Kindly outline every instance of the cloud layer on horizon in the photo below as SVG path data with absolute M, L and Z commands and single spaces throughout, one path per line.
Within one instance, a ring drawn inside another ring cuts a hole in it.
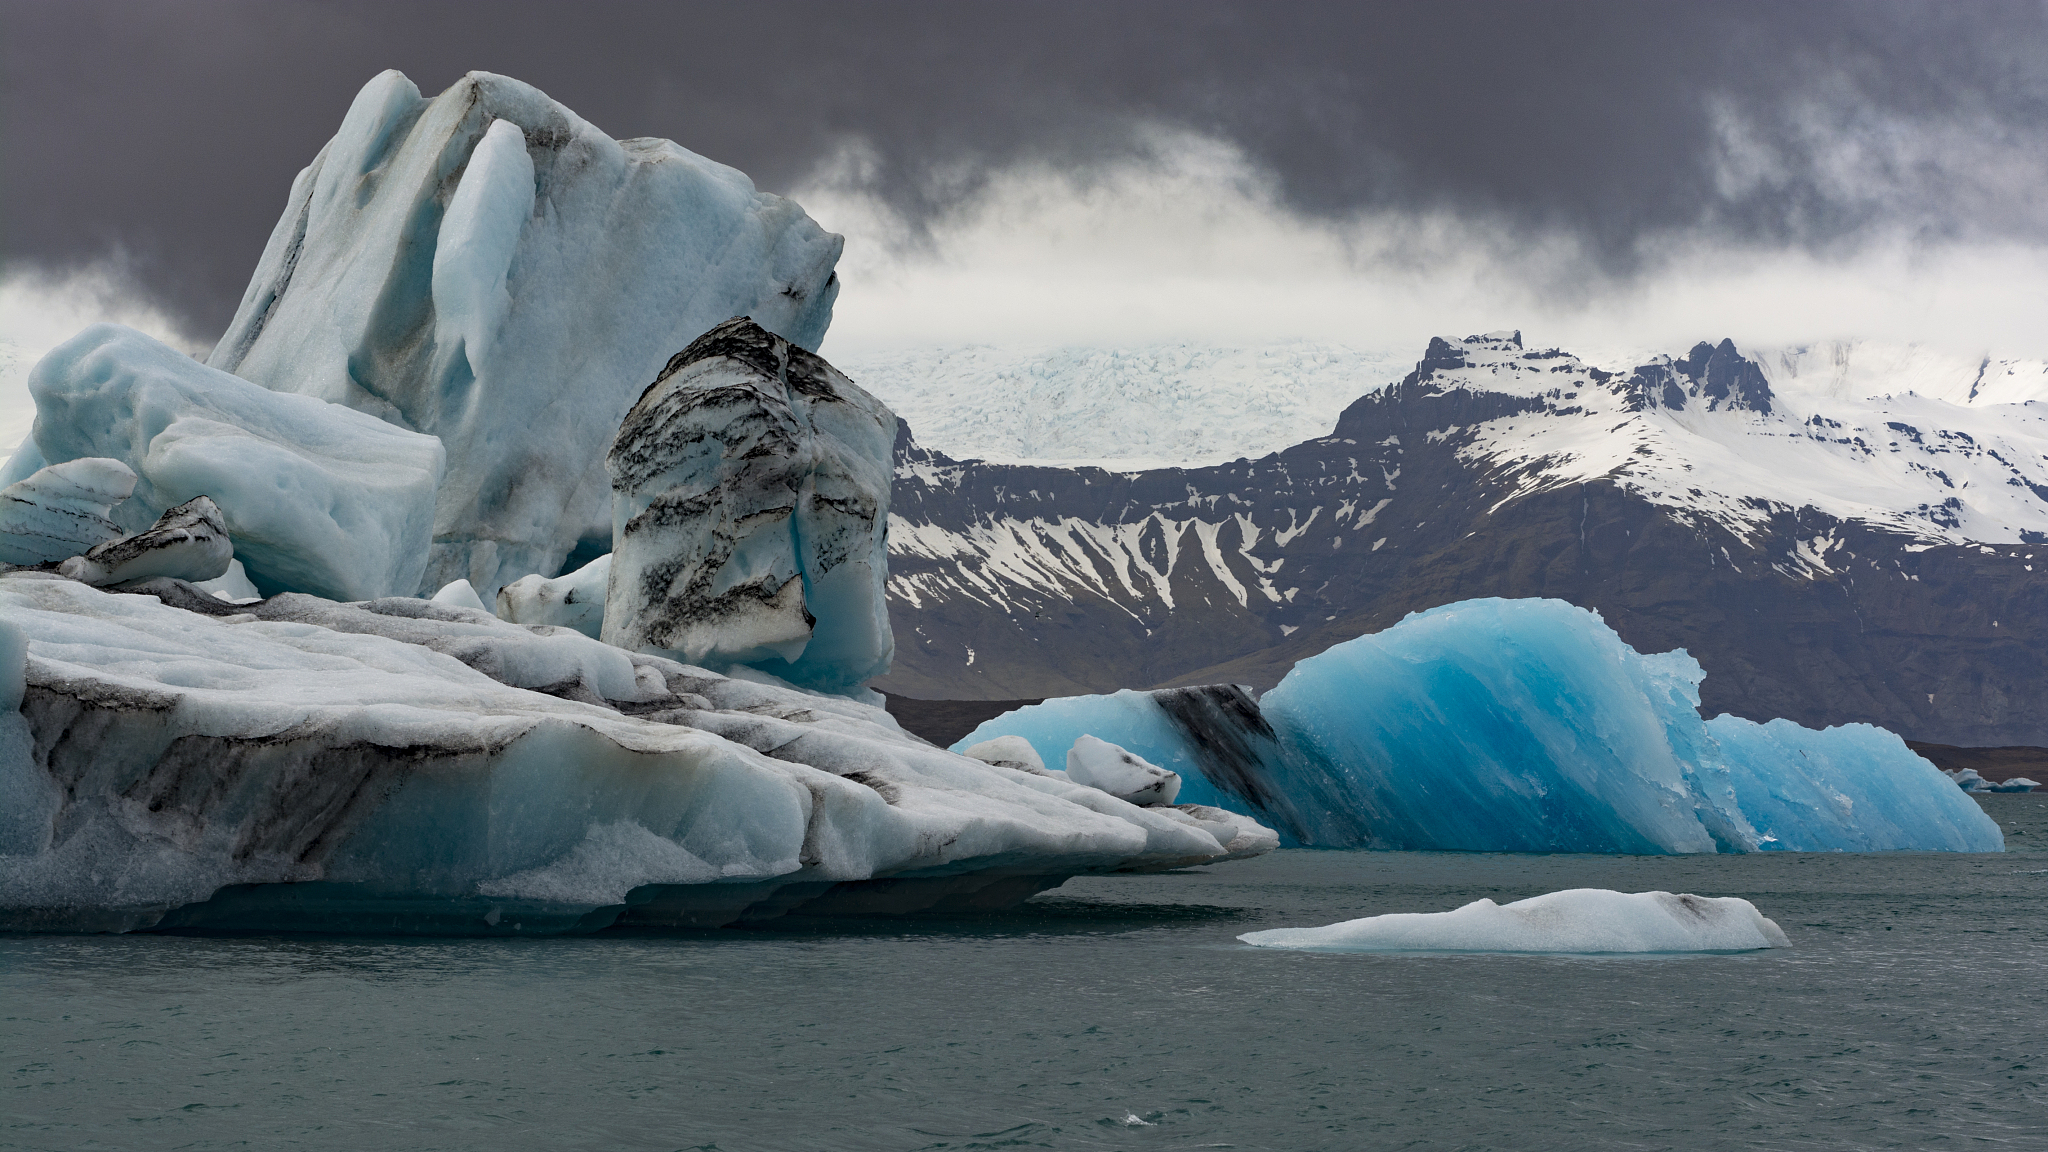
M 484 22 L 453 8 L 371 0 L 342 7 L 299 0 L 113 0 L 65 5 L 0 0 L 0 111 L 7 128 L 5 265 L 12 284 L 126 276 L 121 290 L 203 340 L 224 325 L 295 173 L 331 134 L 355 89 L 382 67 L 400 67 L 431 91 L 479 65 L 532 81 L 614 135 L 666 135 L 793 195 L 850 241 L 835 346 L 982 341 L 1125 344 L 1196 337 L 1247 342 L 1291 336 L 1400 347 L 1438 333 L 1517 325 L 1546 341 L 1661 346 L 1715 334 L 1771 343 L 1856 335 L 2041 356 L 2035 320 L 2048 296 L 2048 20 L 2038 0 L 1952 5 L 1868 2 L 1648 4 L 1624 0 L 1251 4 L 1180 0 L 1028 5 L 617 3 L 580 11 L 507 0 Z
M 1242 344 L 1302 338 L 1399 351 L 1437 336 L 1521 327 L 1531 340 L 1580 349 L 1681 350 L 1699 339 L 1730 337 L 1747 346 L 1861 338 L 2027 357 L 2048 357 L 2048 336 L 2037 320 L 2048 307 L 2048 245 L 1955 237 L 1935 240 L 1900 229 L 1866 236 L 1858 245 L 1816 250 L 1731 240 L 1698 228 L 1641 237 L 1637 265 L 1624 273 L 1607 269 L 1570 230 L 1525 230 L 1445 212 L 1361 211 L 1343 218 L 1305 214 L 1283 202 L 1276 179 L 1229 142 L 1161 129 L 1143 154 L 1080 172 L 1035 162 L 989 173 L 945 212 L 909 220 L 864 177 L 876 159 L 851 148 L 793 191 L 821 223 L 848 236 L 842 290 L 826 352 L 938 344 L 1129 346 L 1180 341 Z

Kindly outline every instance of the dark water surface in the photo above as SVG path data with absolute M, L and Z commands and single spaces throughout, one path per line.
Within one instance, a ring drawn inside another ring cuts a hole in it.
M 365 939 L 0 937 L 0 1147 L 28 1149 L 888 1149 L 2048 1149 L 2048 796 L 1986 797 L 2014 851 L 1990 856 L 1551 857 L 1297 852 L 1184 874 L 1077 881 L 1001 918 L 693 936 L 424 942 Z M 1728 956 L 1598 958 L 1304 954 L 1244 948 L 1237 933 L 1393 911 L 1430 911 L 1578 886 L 1746 896 L 1787 930 L 1793 950 Z

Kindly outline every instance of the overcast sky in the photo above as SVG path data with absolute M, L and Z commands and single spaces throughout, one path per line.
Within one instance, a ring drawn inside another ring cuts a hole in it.
M 1303 337 L 1377 346 L 1418 345 L 1430 335 L 1520 326 L 1537 339 L 1663 344 L 1724 335 L 1770 342 L 1862 335 L 2048 354 L 2048 10 L 2040 3 L 1442 3 L 849 3 L 257 3 L 0 0 L 0 202 L 5 260 L 0 329 L 30 324 L 23 294 L 70 292 L 52 325 L 85 311 L 146 310 L 208 345 L 229 318 L 295 175 L 333 132 L 357 87 L 390 66 L 434 92 L 475 68 L 531 81 L 613 136 L 666 136 L 796 198 L 849 241 L 838 319 L 825 351 L 909 343 L 1122 343 Z

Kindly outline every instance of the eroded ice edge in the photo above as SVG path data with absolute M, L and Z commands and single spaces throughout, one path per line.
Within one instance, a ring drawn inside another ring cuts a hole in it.
M 1587 888 L 1548 893 L 1504 905 L 1483 898 L 1449 912 L 1385 914 L 1311 928 L 1285 928 L 1246 933 L 1237 939 L 1258 947 L 1347 952 L 1649 953 L 1734 952 L 1791 947 L 1784 932 L 1747 900 L 1734 897 L 1713 898 L 1659 891 L 1632 893 Z
M 1087 732 L 1182 776 L 1181 802 L 1247 809 L 1298 845 L 1384 849 L 1652 854 L 1768 851 L 2003 851 L 1999 827 L 1963 791 L 1889 731 L 1861 723 L 1814 731 L 1780 718 L 1763 724 L 1727 715 L 1703 722 L 1697 710 L 1703 670 L 1687 653 L 1638 654 L 1593 612 L 1558 601 L 1484 599 L 1432 609 L 1299 662 L 1277 687 L 1256 701 L 1240 689 L 1223 686 L 1054 699 L 996 717 L 961 740 L 962 748 L 1007 735 L 1023 737 L 1050 760 Z

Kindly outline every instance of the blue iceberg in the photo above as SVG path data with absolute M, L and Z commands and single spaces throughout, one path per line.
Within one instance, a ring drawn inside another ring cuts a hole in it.
M 1764 851 L 2003 851 L 2003 835 L 1977 804 L 1891 732 L 1861 723 L 1814 731 L 1781 719 L 1762 724 L 1726 715 L 1704 722 L 1698 713 L 1700 665 L 1683 651 L 1645 655 L 1631 648 L 1594 613 L 1556 600 L 1481 599 L 1439 607 L 1303 660 L 1262 700 L 1228 686 L 1057 699 L 999 716 L 962 739 L 961 748 L 1006 734 L 1024 737 L 1047 759 L 1056 759 L 1083 732 L 1107 739 L 1183 777 L 1183 802 L 1249 807 L 1299 845 L 1388 849 L 1651 854 Z

